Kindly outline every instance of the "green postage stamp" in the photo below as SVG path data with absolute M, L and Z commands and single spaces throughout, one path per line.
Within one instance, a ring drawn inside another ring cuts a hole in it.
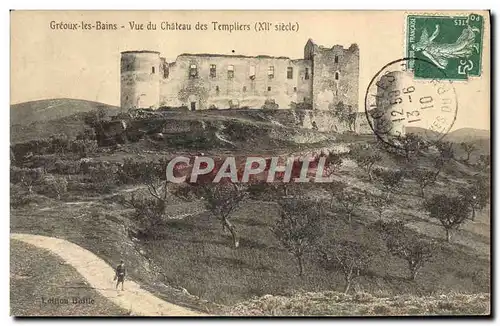
M 406 55 L 410 60 L 408 69 L 413 71 L 416 78 L 431 79 L 467 80 L 471 76 L 481 76 L 482 39 L 483 35 L 483 16 L 475 14 L 460 16 L 407 15 L 406 42 Z M 434 63 L 432 65 L 422 64 L 422 60 L 411 60 L 412 57 Z

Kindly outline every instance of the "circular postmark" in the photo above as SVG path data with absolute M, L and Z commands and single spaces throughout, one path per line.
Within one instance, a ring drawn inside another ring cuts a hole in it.
M 401 138 L 410 133 L 418 133 L 426 140 L 432 142 L 442 139 L 451 129 L 456 119 L 457 109 L 457 98 L 452 81 L 447 79 L 445 73 L 432 79 L 419 79 L 414 77 L 413 72 L 408 70 L 409 64 L 413 65 L 418 60 L 420 66 L 435 70 L 435 66 L 432 62 L 416 58 L 404 58 L 387 63 L 370 81 L 365 96 L 365 114 L 371 128 L 380 140 L 394 147 L 399 147 Z

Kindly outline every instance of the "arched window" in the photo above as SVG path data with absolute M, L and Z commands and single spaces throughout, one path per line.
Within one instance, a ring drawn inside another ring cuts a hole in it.
M 339 80 L 339 72 L 335 72 L 335 80 Z
M 151 73 L 154 74 L 155 74 L 155 68 L 156 67 L 152 66 Z
M 338 55 L 335 55 L 334 62 L 337 63 L 338 63 Z

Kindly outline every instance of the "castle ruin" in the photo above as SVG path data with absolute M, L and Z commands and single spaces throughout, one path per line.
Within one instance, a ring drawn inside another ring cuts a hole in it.
M 169 63 L 155 51 L 125 51 L 121 53 L 121 107 L 125 109 L 137 108 L 184 107 L 193 110 L 239 108 L 261 108 L 267 105 L 276 108 L 306 107 L 315 110 L 331 110 L 340 102 L 358 112 L 359 64 L 359 50 L 357 45 L 353 44 L 347 49 L 340 45 L 336 45 L 331 48 L 320 46 L 309 39 L 305 46 L 303 59 L 291 59 L 287 57 L 229 55 L 213 54 L 180 54 L 175 62 Z

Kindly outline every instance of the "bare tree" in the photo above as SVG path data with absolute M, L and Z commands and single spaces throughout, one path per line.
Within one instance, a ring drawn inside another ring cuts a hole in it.
M 321 235 L 321 220 L 323 213 L 322 205 L 316 202 L 312 202 L 302 199 L 294 198 L 292 199 L 285 199 L 279 202 L 280 208 L 280 218 L 272 229 L 273 232 L 282 245 L 296 258 L 299 272 L 299 276 L 303 276 L 304 272 L 304 266 L 303 261 L 305 252 L 315 244 L 317 240 Z
M 366 148 L 357 147 L 351 150 L 351 156 L 361 168 L 365 170 L 368 175 L 370 182 L 374 181 L 373 180 L 372 170 L 375 164 L 376 163 L 381 161 L 382 159 L 381 155 L 377 153 L 372 149 L 371 150 Z
M 490 167 L 491 156 L 488 154 L 486 155 L 480 155 L 478 162 L 479 167 L 481 171 L 488 170 Z
M 42 168 L 37 168 L 33 169 L 27 168 L 17 168 L 19 167 L 11 167 L 10 176 L 11 182 L 15 184 L 19 183 L 27 190 L 30 195 L 33 193 L 33 186 L 38 185 L 42 181 L 46 174 Z
M 212 215 L 219 219 L 222 225 L 223 231 L 229 230 L 233 241 L 234 248 L 239 248 L 239 236 L 235 225 L 230 221 L 231 215 L 239 206 L 245 198 L 247 194 L 245 187 L 239 184 L 231 183 L 226 183 L 207 184 L 202 186 L 200 193 L 201 193 L 205 202 L 205 207 L 210 211 Z
M 485 208 L 489 201 L 490 196 L 489 185 L 487 181 L 480 178 L 476 178 L 472 184 L 466 187 L 459 189 L 459 193 L 463 200 L 468 203 L 472 211 L 471 220 L 475 220 L 476 212 L 481 209 Z
M 345 282 L 344 293 L 348 292 L 354 280 L 361 276 L 361 272 L 367 269 L 371 261 L 373 254 L 371 250 L 362 244 L 352 241 L 346 240 L 336 241 L 334 240 L 318 249 L 318 251 L 323 261 L 325 267 L 330 270 L 336 270 L 340 269 L 344 277 Z
M 431 217 L 439 220 L 445 230 L 447 243 L 451 241 L 451 229 L 458 229 L 466 220 L 470 212 L 470 205 L 459 196 L 450 197 L 450 196 L 440 194 L 433 197 L 425 203 L 425 207 L 428 211 Z
M 467 154 L 467 156 L 465 160 L 463 161 L 468 162 L 469 162 L 471 154 L 475 151 L 477 150 L 477 148 L 473 143 L 467 142 L 462 142 L 461 144 L 460 142 L 460 146 Z
M 146 186 L 149 194 L 154 200 L 155 209 L 159 214 L 164 215 L 167 204 L 167 198 L 169 191 L 168 187 L 169 185 L 166 175 L 166 168 L 169 162 L 164 160 L 143 162 L 136 163 L 131 160 L 126 160 L 120 171 L 121 177 L 125 182 L 129 180 L 142 183 Z
M 334 197 L 340 205 L 343 214 L 345 214 L 349 223 L 353 222 L 352 221 L 352 216 L 354 211 L 362 201 L 364 197 L 360 194 L 346 189 L 345 189 L 336 194 Z
M 380 182 L 384 190 L 387 197 L 393 192 L 400 188 L 403 182 L 404 176 L 404 172 L 400 170 L 392 170 L 378 169 L 374 169 L 374 173 L 376 177 Z
M 387 209 L 387 207 L 393 203 L 393 200 L 389 197 L 384 194 L 374 195 L 372 195 L 366 194 L 367 198 L 369 198 L 370 205 L 374 208 L 377 214 L 379 219 L 382 219 L 384 214 Z
M 388 249 L 391 254 L 407 261 L 411 280 L 415 280 L 418 273 L 425 263 L 431 260 L 433 252 L 433 248 L 431 244 L 418 238 L 415 233 L 406 227 L 403 221 L 396 221 L 386 222 L 378 221 L 376 223 L 378 228 L 381 230 Z
M 402 151 L 407 162 L 410 162 L 413 156 L 418 154 L 421 150 L 424 145 L 424 142 L 422 138 L 416 134 L 412 133 L 409 133 L 403 136 L 398 136 L 395 141 L 398 143 L 399 147 Z
M 439 156 L 438 157 L 437 164 L 439 169 L 439 164 L 441 164 L 441 167 L 445 165 L 455 158 L 455 151 L 453 145 L 455 145 L 451 142 L 439 140 L 434 143 L 434 144 L 438 151 Z
M 417 168 L 413 170 L 412 170 L 410 174 L 414 179 L 418 185 L 419 187 L 420 192 L 420 196 L 425 199 L 425 188 L 435 183 L 436 181 L 436 177 L 435 172 L 431 171 L 432 170 L 422 169 Z
M 342 156 L 339 154 L 330 152 L 326 157 L 324 169 L 326 176 L 330 176 L 340 169 L 341 165 L 342 167 L 343 160 Z M 315 160 L 319 160 L 320 157 L 321 159 L 321 154 L 320 156 Z
M 329 208 L 332 209 L 335 205 L 335 204 L 338 200 L 337 196 L 343 192 L 347 187 L 347 184 L 343 182 L 337 181 L 333 181 L 331 182 L 323 183 L 322 186 L 325 191 L 329 194 L 331 199 L 330 202 Z

